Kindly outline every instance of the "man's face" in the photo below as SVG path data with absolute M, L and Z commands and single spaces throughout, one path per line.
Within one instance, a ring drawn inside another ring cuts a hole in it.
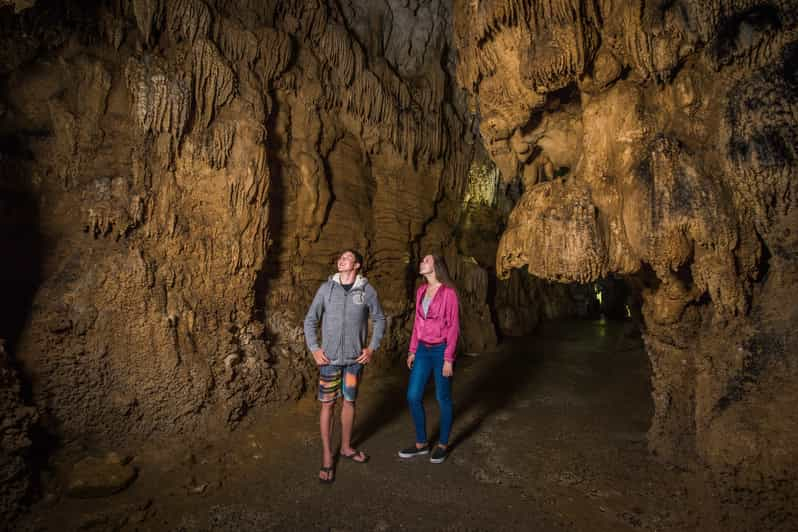
M 422 275 L 426 275 L 434 272 L 434 259 L 432 255 L 426 255 L 422 260 L 420 264 L 419 273 Z
M 337 263 L 337 267 L 339 272 L 346 272 L 353 271 L 357 270 L 360 266 L 355 257 L 353 253 L 349 252 L 344 252 L 338 259 Z

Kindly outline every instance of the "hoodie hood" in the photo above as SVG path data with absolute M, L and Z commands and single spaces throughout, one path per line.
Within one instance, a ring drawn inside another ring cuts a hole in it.
M 358 289 L 363 287 L 368 283 L 367 278 L 357 273 L 352 289 Z M 331 281 L 338 284 L 342 284 L 340 278 L 340 273 L 336 273 L 329 277 L 329 281 Z

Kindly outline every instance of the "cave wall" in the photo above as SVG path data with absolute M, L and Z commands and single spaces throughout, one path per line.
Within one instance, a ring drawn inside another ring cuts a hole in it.
M 0 471 L 3 475 L 3 479 L 0 483 L 0 523 L 9 523 L 17 514 L 21 502 L 32 495 L 32 469 L 30 465 L 33 446 L 33 431 L 38 419 L 36 408 L 27 404 L 23 399 L 23 385 L 17 370 L 5 349 L 5 341 L 0 338 L 0 407 L 3 413 L 3 419 L 0 425 Z
M 504 277 L 523 265 L 535 276 L 566 282 L 592 282 L 611 274 L 624 276 L 643 288 L 644 337 L 652 365 L 655 413 L 649 433 L 649 447 L 664 459 L 685 467 L 694 462 L 707 469 L 706 495 L 718 513 L 710 518 L 723 529 L 786 529 L 793 523 L 798 469 L 798 367 L 794 309 L 787 302 L 796 297 L 796 148 L 798 93 L 796 82 L 796 3 L 791 1 L 636 1 L 624 2 L 569 0 L 518 2 L 455 2 L 455 41 L 459 52 L 458 81 L 472 93 L 471 105 L 480 113 L 480 130 L 488 151 L 506 179 L 524 183 L 523 193 L 510 216 L 497 253 L 497 271 Z
M 301 320 L 316 288 L 334 269 L 334 260 L 343 248 L 355 247 L 365 255 L 365 272 L 378 291 L 390 324 L 375 366 L 391 366 L 407 347 L 418 261 L 427 253 L 443 253 L 462 297 L 463 351 L 484 352 L 496 347 L 499 334 L 525 334 L 543 318 L 572 312 L 560 287 L 525 276 L 520 285 L 495 280 L 496 235 L 510 211 L 506 196 L 499 205 L 466 199 L 477 168 L 490 160 L 482 153 L 466 91 L 457 87 L 449 1 L 292 1 L 118 0 L 74 2 L 24 0 L 0 3 L 0 147 L 3 163 L 0 185 L 0 246 L 16 260 L 1 262 L 5 299 L 0 336 L 8 339 L 8 377 L 7 412 L 26 412 L 10 421 L 9 460 L 0 465 L 0 475 L 20 481 L 4 491 L 0 514 L 12 516 L 29 490 L 35 468 L 26 460 L 30 434 L 68 448 L 131 451 L 150 437 L 231 429 L 254 407 L 297 398 L 314 389 L 315 369 L 304 347 Z M 495 307 L 495 293 L 505 294 L 499 313 Z M 500 317 L 512 315 L 512 323 L 505 327 Z
M 714 520 L 728 527 L 783 526 L 793 515 L 784 512 L 796 495 L 796 318 L 789 304 L 795 290 L 796 37 L 795 2 L 592 0 L 449 2 L 121 0 L 86 3 L 24 0 L 0 2 L 2 246 L 20 259 L 1 266 L 10 289 L 1 334 L 27 382 L 44 427 L 70 444 L 126 447 L 154 435 L 234 426 L 252 407 L 300 396 L 312 383 L 313 368 L 303 348 L 301 314 L 341 248 L 354 246 L 366 255 L 366 273 L 378 288 L 390 325 L 378 366 L 405 349 L 418 259 L 437 250 L 445 254 L 464 301 L 464 351 L 488 351 L 502 334 L 526 334 L 541 320 L 575 313 L 566 283 L 591 283 L 614 274 L 642 288 L 644 336 L 652 364 L 656 411 L 649 434 L 650 448 L 665 460 L 707 468 L 706 497 L 723 502 Z M 21 390 L 3 399 L 22 405 Z M 484 237 L 503 230 L 501 243 Z
M 35 285 L 21 296 L 12 354 L 22 368 L 45 428 L 67 445 L 129 448 L 152 436 L 235 426 L 248 410 L 270 402 L 295 398 L 312 388 L 314 369 L 305 349 L 300 326 L 304 311 L 319 283 L 333 272 L 336 255 L 346 246 L 360 249 L 391 323 L 378 363 L 387 365 L 406 345 L 417 263 L 424 252 L 444 251 L 477 316 L 487 317 L 487 340 L 475 339 L 480 348 L 496 343 L 487 307 L 486 273 L 457 252 L 450 227 L 458 218 L 475 139 L 454 87 L 449 6 L 437 1 L 408 6 L 403 2 L 226 2 L 138 0 L 85 3 L 41 2 L 0 8 L 4 46 L 1 123 L 10 162 L 3 183 L 24 183 L 36 236 L 27 255 L 37 271 Z

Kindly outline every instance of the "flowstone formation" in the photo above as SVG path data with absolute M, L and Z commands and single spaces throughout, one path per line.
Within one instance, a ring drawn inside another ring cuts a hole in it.
M 479 323 L 495 322 L 495 327 L 502 336 L 519 336 L 533 332 L 541 321 L 580 315 L 576 296 L 593 296 L 591 286 L 573 284 L 569 285 L 543 280 L 518 269 L 511 271 L 507 279 L 497 279 L 494 265 L 499 242 L 497 236 L 501 234 L 519 194 L 517 183 L 505 183 L 500 170 L 481 146 L 477 146 L 470 167 L 460 217 L 456 224 L 456 245 L 460 255 L 469 258 L 466 268 L 471 268 L 471 285 L 485 285 L 485 288 L 469 288 L 468 295 L 484 294 L 482 302 L 471 298 L 463 305 L 468 309 L 480 309 L 480 312 L 469 312 L 462 327 L 463 333 L 470 348 L 488 347 L 496 342 L 496 336 Z
M 684 466 L 695 461 L 708 470 L 705 496 L 722 503 L 708 521 L 725 530 L 788 529 L 796 523 L 795 504 L 798 481 L 798 343 L 794 332 L 798 316 L 791 302 L 798 295 L 796 249 L 796 180 L 798 125 L 798 21 L 795 1 L 657 1 L 517 0 L 511 1 L 455 2 L 455 43 L 459 51 L 458 82 L 472 93 L 486 147 L 506 180 L 523 182 L 523 194 L 511 213 L 497 253 L 497 271 L 505 276 L 522 266 L 541 278 L 570 282 L 592 282 L 613 273 L 643 286 L 644 335 L 653 370 L 655 413 L 649 433 L 649 447 L 665 459 Z

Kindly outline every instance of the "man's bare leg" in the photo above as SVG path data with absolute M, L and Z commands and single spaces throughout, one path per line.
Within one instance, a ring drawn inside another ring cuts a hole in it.
M 323 454 L 322 467 L 333 467 L 333 460 L 331 444 L 332 425 L 335 405 L 335 401 L 321 402 L 320 424 L 320 428 L 323 450 Z M 322 480 L 330 480 L 334 474 L 320 471 L 319 476 Z
M 344 399 L 341 411 L 341 423 L 342 427 L 341 436 L 341 454 L 350 455 L 354 450 L 351 446 L 351 438 L 355 414 L 355 403 Z
M 355 403 L 344 399 L 341 414 L 342 433 L 341 438 L 341 447 L 340 451 L 341 455 L 351 459 L 356 462 L 360 463 L 364 463 L 370 458 L 364 452 L 358 451 L 351 446 L 351 439 L 355 415 Z

